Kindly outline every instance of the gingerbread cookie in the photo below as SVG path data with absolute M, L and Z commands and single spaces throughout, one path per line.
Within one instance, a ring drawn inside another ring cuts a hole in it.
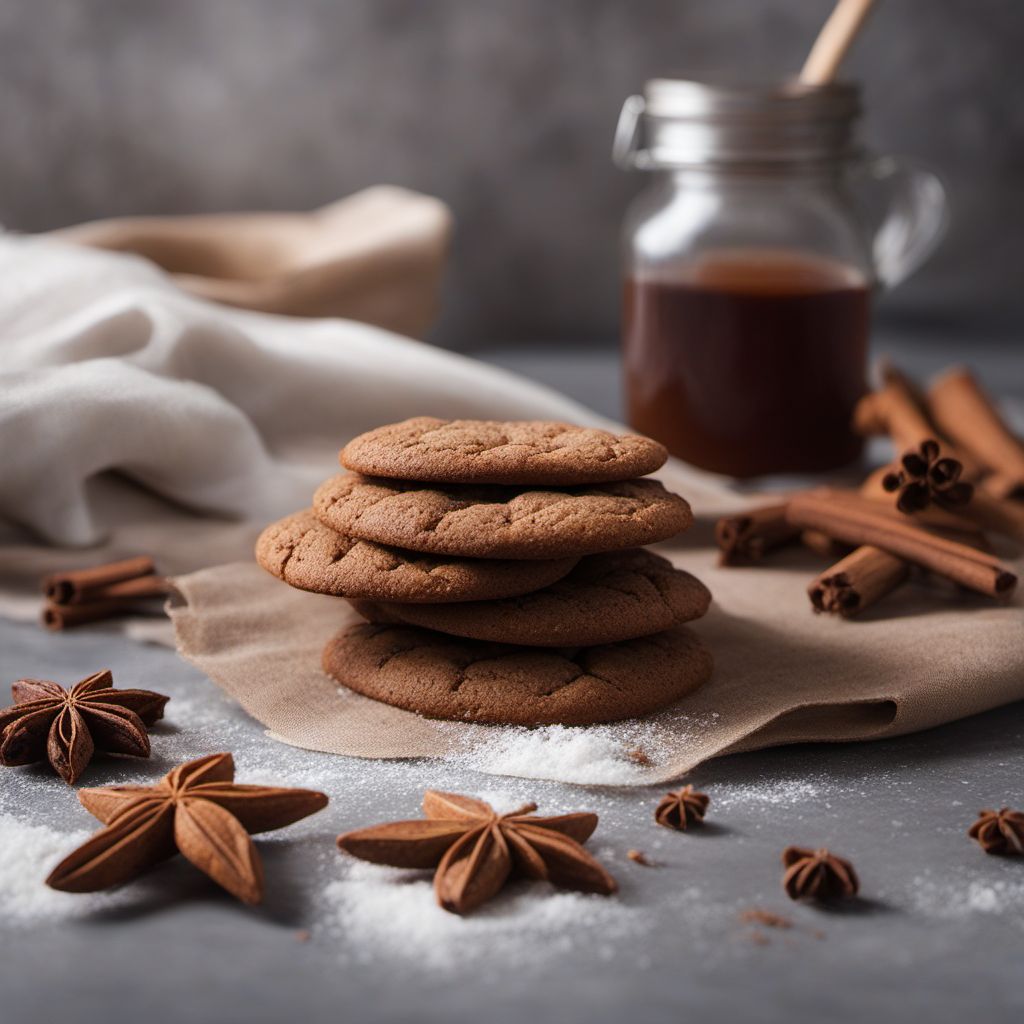
M 325 481 L 314 496 L 314 511 L 323 523 L 344 534 L 412 550 L 465 557 L 522 559 L 551 559 L 634 547 L 670 538 L 692 525 L 692 515 L 688 503 L 651 479 L 558 489 L 533 489 L 412 483 L 347 474 Z
M 443 420 L 430 417 L 420 417 L 378 428 L 355 438 L 340 452 L 341 465 L 365 475 L 432 482 L 564 486 L 625 480 L 655 472 L 668 458 L 663 445 L 640 435 L 623 435 L 556 422 L 530 421 Z
M 653 634 L 705 615 L 712 595 L 700 581 L 647 550 L 635 550 L 589 556 L 581 560 L 574 570 L 556 584 L 523 596 L 504 600 L 455 603 L 443 605 L 355 602 L 356 609 L 370 621 L 415 625 L 462 637 L 532 646 L 557 647 L 606 644 Z
M 342 629 L 325 647 L 322 666 L 335 680 L 368 697 L 431 717 L 494 724 L 533 725 L 586 725 L 641 716 L 668 706 L 703 684 L 712 674 L 712 657 L 698 637 L 683 625 L 648 637 L 594 647 L 551 650 L 461 639 L 411 626 L 362 623 Z
M 288 516 L 266 528 L 256 542 L 256 561 L 269 572 L 296 588 L 320 593 L 372 600 L 407 602 L 453 602 L 480 601 L 511 597 L 547 586 L 567 574 L 577 562 L 573 557 L 550 561 L 519 562 L 496 560 L 464 559 L 411 552 L 348 537 L 326 527 L 308 509 Z

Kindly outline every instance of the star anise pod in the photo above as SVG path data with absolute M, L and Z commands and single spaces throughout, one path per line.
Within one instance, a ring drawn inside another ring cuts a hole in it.
M 824 849 L 813 850 L 791 846 L 785 849 L 782 855 L 782 862 L 786 870 L 783 877 L 783 886 L 792 900 L 815 900 L 823 902 L 856 897 L 859 889 L 859 881 L 852 864 Z
M 49 887 L 70 892 L 91 892 L 119 885 L 178 852 L 238 899 L 251 904 L 260 903 L 263 893 L 263 869 L 250 834 L 279 829 L 322 809 L 329 802 L 325 794 L 311 790 L 235 784 L 232 754 L 219 752 L 176 767 L 153 786 L 120 786 L 79 790 L 80 803 L 106 826 L 61 862 L 46 879 Z
M 963 468 L 959 460 L 941 454 L 940 444 L 931 438 L 922 442 L 918 449 L 905 451 L 899 461 L 882 479 L 883 488 L 890 493 L 897 493 L 897 508 L 906 515 L 923 510 L 933 503 L 947 509 L 959 508 L 967 504 L 973 496 L 973 485 L 960 480 Z
M 403 868 L 435 868 L 434 885 L 437 900 L 444 909 L 457 914 L 467 914 L 497 894 L 513 873 L 548 881 L 562 888 L 608 895 L 618 890 L 615 880 L 581 845 L 593 832 L 599 820 L 593 813 L 574 813 L 551 818 L 531 815 L 537 806 L 532 802 L 501 816 L 488 803 L 466 796 L 427 790 L 423 800 L 424 819 L 391 822 L 343 834 L 337 840 L 340 849 L 367 861 Z
M 679 790 L 667 793 L 660 801 L 654 813 L 655 820 L 659 825 L 679 831 L 685 831 L 690 824 L 702 822 L 711 799 L 705 794 L 697 792 L 688 784 Z
M 0 764 L 7 766 L 25 765 L 47 759 L 58 774 L 70 785 L 76 782 L 91 760 L 96 749 L 111 753 L 149 757 L 150 745 L 147 729 L 162 717 L 168 697 L 151 691 L 135 689 L 114 689 L 111 671 L 103 670 L 83 679 L 68 690 L 54 682 L 32 679 L 21 679 L 12 685 L 13 706 L 0 711 Z
M 1024 813 L 1005 808 L 998 811 L 987 809 L 980 811 L 978 819 L 972 824 L 968 832 L 969 836 L 977 841 L 987 854 L 1024 855 Z

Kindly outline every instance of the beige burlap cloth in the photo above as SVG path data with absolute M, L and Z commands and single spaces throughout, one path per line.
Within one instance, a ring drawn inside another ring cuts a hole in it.
M 586 737 L 587 729 L 539 729 L 535 736 L 551 741 L 530 747 L 524 731 L 428 720 L 338 688 L 320 669 L 320 652 L 329 636 L 354 615 L 340 599 L 301 593 L 266 575 L 254 563 L 234 563 L 180 577 L 172 614 L 180 651 L 280 739 L 302 747 L 369 758 L 460 757 L 479 770 L 582 782 L 645 784 L 676 778 L 714 755 L 795 742 L 868 740 L 920 730 L 1024 698 L 1024 611 L 1019 598 L 1012 605 L 999 605 L 937 585 L 914 581 L 854 622 L 811 614 L 805 587 L 823 564 L 808 553 L 793 548 L 755 568 L 719 569 L 710 541 L 711 509 L 697 502 L 698 526 L 678 542 L 657 549 L 707 582 L 715 598 L 711 612 L 695 626 L 715 654 L 712 682 L 669 709 L 652 717 L 589 730 L 601 737 L 600 758 L 622 759 L 620 774 L 603 767 L 593 774 L 564 754 L 574 737 Z M 526 759 L 507 756 L 517 742 L 541 754 Z

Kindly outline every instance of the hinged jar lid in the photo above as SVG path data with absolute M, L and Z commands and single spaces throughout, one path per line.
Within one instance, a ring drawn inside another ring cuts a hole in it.
M 647 82 L 643 96 L 629 96 L 622 109 L 613 148 L 613 158 L 620 167 L 645 169 L 699 166 L 709 164 L 767 164 L 842 160 L 855 152 L 854 123 L 861 110 L 858 86 L 844 82 L 812 87 L 794 81 L 767 86 L 722 86 L 676 79 L 654 79 Z

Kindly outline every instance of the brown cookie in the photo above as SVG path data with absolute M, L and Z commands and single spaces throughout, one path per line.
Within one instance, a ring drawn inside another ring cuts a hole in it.
M 712 597 L 706 587 L 692 575 L 674 567 L 668 560 L 640 548 L 629 551 L 594 555 L 582 559 L 571 573 L 551 586 L 517 598 L 433 605 L 380 602 L 354 602 L 359 613 L 371 621 L 410 624 L 473 639 L 546 647 L 595 646 L 650 635 L 705 615 Z
M 670 538 L 692 525 L 690 505 L 654 480 L 639 480 L 561 489 L 534 489 L 413 483 L 347 474 L 325 481 L 314 497 L 314 512 L 326 525 L 348 535 L 413 550 L 466 557 L 528 559 L 553 559 L 635 547 Z
M 429 417 L 419 417 L 379 428 L 354 438 L 339 454 L 343 467 L 368 475 L 430 482 L 565 486 L 632 479 L 658 470 L 667 460 L 667 451 L 661 444 L 640 435 L 624 435 L 557 422 L 525 421 L 446 420 Z
M 648 637 L 588 648 L 540 649 L 456 638 L 411 626 L 361 623 L 342 630 L 328 642 L 323 654 L 323 667 L 335 680 L 368 697 L 431 717 L 494 724 L 531 725 L 585 725 L 641 716 L 670 705 L 704 683 L 711 675 L 713 658 L 697 636 L 682 625 Z
M 298 589 L 375 601 L 422 602 L 457 602 L 491 600 L 516 596 L 551 584 L 569 572 L 577 562 L 574 558 L 531 562 L 471 559 L 426 555 L 344 536 L 323 525 L 308 509 L 289 516 L 267 527 L 256 541 L 255 558 L 264 569 Z

